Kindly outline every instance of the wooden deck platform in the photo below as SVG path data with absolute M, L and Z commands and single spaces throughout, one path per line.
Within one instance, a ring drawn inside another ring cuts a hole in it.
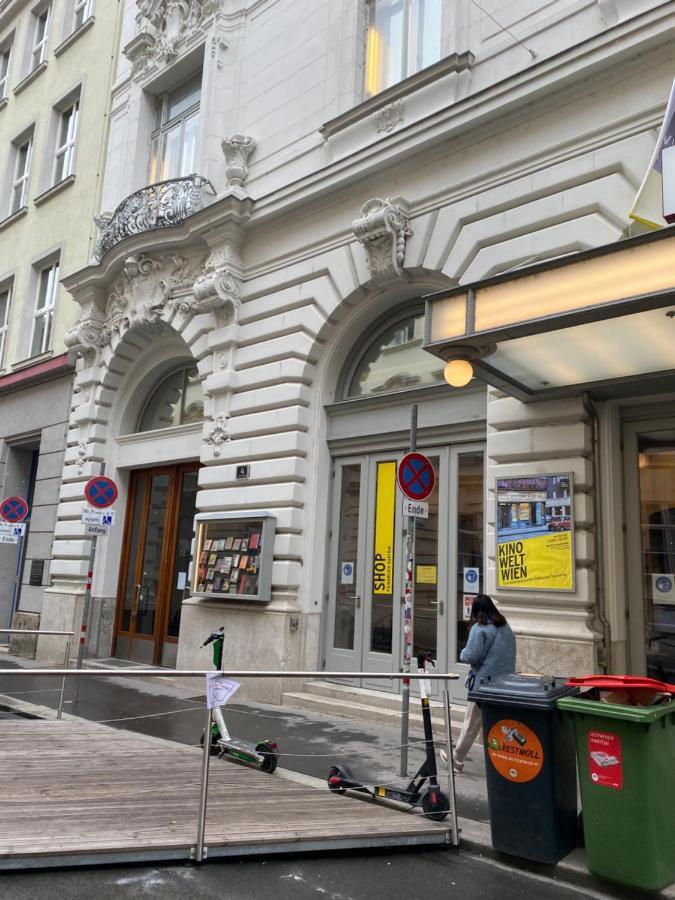
M 187 860 L 196 841 L 201 760 L 199 749 L 82 721 L 5 720 L 0 722 L 0 778 L 3 814 L 0 818 L 0 870 L 134 861 Z M 212 758 L 210 769 L 206 835 L 208 858 L 341 849 L 443 844 L 449 841 L 448 823 L 434 823 L 420 816 L 344 797 L 284 777 L 278 773 L 272 776 Z

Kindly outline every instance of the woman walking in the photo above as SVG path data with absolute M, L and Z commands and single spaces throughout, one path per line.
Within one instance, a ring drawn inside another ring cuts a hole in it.
M 512 674 L 515 670 L 516 654 L 515 637 L 505 617 L 499 612 L 489 595 L 478 594 L 473 601 L 470 620 L 470 631 L 467 644 L 461 652 L 460 660 L 470 665 L 471 669 L 467 677 L 466 685 L 470 691 L 475 682 L 482 677 Z M 481 728 L 481 715 L 479 707 L 474 702 L 469 702 L 454 753 L 454 769 L 458 772 L 462 772 L 465 758 Z M 441 759 L 447 762 L 447 754 L 445 750 L 440 750 Z

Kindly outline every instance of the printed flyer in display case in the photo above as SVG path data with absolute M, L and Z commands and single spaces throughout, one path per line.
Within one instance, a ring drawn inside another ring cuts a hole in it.
M 499 589 L 574 591 L 574 556 L 573 477 L 569 474 L 523 477 L 500 478 L 496 480 L 497 528 L 497 585 Z
M 249 516 L 207 513 L 197 515 L 195 519 L 197 537 L 193 571 L 193 594 L 208 598 L 268 602 L 271 598 L 271 584 L 273 557 L 273 545 L 276 520 L 267 513 Z

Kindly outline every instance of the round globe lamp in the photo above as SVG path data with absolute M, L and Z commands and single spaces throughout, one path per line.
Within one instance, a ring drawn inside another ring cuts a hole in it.
M 471 380 L 473 376 L 473 367 L 469 361 L 461 359 L 449 360 L 444 369 L 444 378 L 449 385 L 457 388 L 466 386 Z

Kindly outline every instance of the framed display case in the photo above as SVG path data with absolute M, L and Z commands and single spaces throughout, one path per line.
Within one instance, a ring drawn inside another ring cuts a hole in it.
M 229 600 L 269 602 L 271 597 L 273 549 L 276 519 L 267 513 L 253 513 L 249 515 L 221 513 L 200 513 L 195 518 L 196 543 L 192 579 L 193 595 Z

